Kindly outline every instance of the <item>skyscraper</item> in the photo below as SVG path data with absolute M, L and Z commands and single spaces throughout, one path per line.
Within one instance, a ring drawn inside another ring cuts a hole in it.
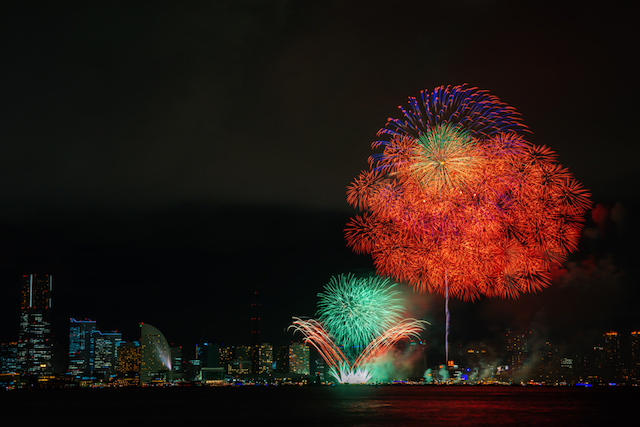
M 256 365 L 257 366 L 253 367 L 254 374 L 270 376 L 273 371 L 273 345 L 266 343 L 253 347 L 257 350 Z
M 115 375 L 116 366 L 117 344 L 121 339 L 121 333 L 115 332 L 102 332 L 97 329 L 96 322 L 91 320 L 77 320 L 70 317 L 69 340 L 69 360 L 68 371 L 70 374 L 82 377 L 98 377 L 102 378 L 106 376 Z
M 25 375 L 33 375 L 50 374 L 52 370 L 51 362 L 52 356 L 51 311 L 52 276 L 46 275 L 29 274 L 22 277 L 21 288 L 21 299 L 20 326 L 17 350 L 17 356 L 20 367 L 20 372 Z
M 631 384 L 640 384 L 640 331 L 632 331 L 630 335 L 630 364 L 629 375 L 630 373 Z
M 117 369 L 118 375 L 122 378 L 133 382 L 137 379 L 139 379 L 141 360 L 141 350 L 140 343 L 136 341 L 130 342 L 121 341 L 117 343 Z
M 166 374 L 172 370 L 171 361 L 171 353 L 169 345 L 163 334 L 158 329 L 151 325 L 146 323 L 141 323 L 141 348 L 140 381 L 142 385 L 154 381 L 162 381 L 166 380 Z
M 259 374 L 260 345 L 261 344 L 260 321 L 260 302 L 257 295 L 257 291 L 256 291 L 251 302 L 251 353 L 250 357 L 252 373 L 255 374 Z
M 517 333 L 510 331 L 506 334 L 507 340 L 507 348 L 506 348 L 510 358 L 509 360 L 511 372 L 519 372 L 530 359 L 532 346 L 531 343 L 531 331 L 526 331 L 522 333 Z
M 221 362 L 222 356 L 221 358 L 222 350 L 220 344 L 204 342 L 204 343 L 196 345 L 196 356 L 201 362 L 201 367 L 219 367 L 223 366 Z M 233 355 L 226 357 L 225 361 L 229 361 L 233 360 Z M 231 351 L 231 347 L 227 346 L 225 355 L 230 351 Z
M 94 376 L 105 379 L 116 374 L 117 360 L 117 348 L 118 344 L 122 339 L 122 334 L 116 331 L 108 332 L 103 332 L 96 330 L 93 334 L 94 345 L 95 347 L 94 372 Z
M 300 343 L 292 343 L 289 347 L 289 373 L 297 375 L 310 375 L 310 355 L 309 348 L 306 344 Z
M 621 360 L 620 337 L 618 333 L 614 331 L 611 331 L 604 334 L 604 345 L 603 345 L 605 358 L 603 366 L 604 370 L 604 380 L 609 383 L 619 383 L 622 377 L 621 372 Z
M 96 322 L 91 320 L 77 320 L 70 317 L 69 340 L 69 361 L 68 372 L 73 375 L 85 377 L 89 377 L 93 376 L 95 356 L 95 343 L 93 335 L 96 330 Z

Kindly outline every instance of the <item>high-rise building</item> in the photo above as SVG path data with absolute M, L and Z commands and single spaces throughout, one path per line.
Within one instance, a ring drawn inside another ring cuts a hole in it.
M 116 374 L 117 360 L 117 352 L 118 344 L 122 339 L 122 334 L 116 331 L 108 332 L 101 332 L 97 330 L 93 332 L 93 338 L 95 351 L 94 366 L 94 376 L 105 379 Z
M 250 360 L 253 374 L 259 374 L 261 337 L 260 324 L 261 315 L 260 310 L 261 305 L 256 291 L 251 302 L 251 351 Z
M 640 331 L 632 331 L 630 334 L 630 367 L 629 371 L 630 377 L 630 383 L 636 385 L 640 384 Z
M 547 340 L 544 344 L 539 344 L 536 352 L 537 366 L 536 379 L 547 384 L 555 384 L 564 380 L 561 376 L 561 359 L 559 355 L 559 350 L 557 346 Z M 568 361 L 566 361 L 564 366 L 568 367 Z
M 70 317 L 69 340 L 69 357 L 68 372 L 73 375 L 87 377 L 92 377 L 94 372 L 95 352 L 94 332 L 97 330 L 95 321 L 89 320 L 77 320 Z
M 509 355 L 509 360 L 510 364 L 509 369 L 513 372 L 519 372 L 529 360 L 531 356 L 532 346 L 531 333 L 529 330 L 522 333 L 516 333 L 512 331 L 509 331 L 506 336 L 507 340 L 507 351 Z
M 19 337 L 17 347 L 17 356 L 20 367 L 20 372 L 25 375 L 39 375 L 52 373 L 52 349 L 51 312 L 52 276 L 46 275 L 29 274 L 22 277 L 21 290 L 21 304 Z
M 283 345 L 281 346 L 275 346 L 273 353 L 275 365 L 274 372 L 280 374 L 285 374 L 289 373 L 289 345 Z
M 171 353 L 169 345 L 163 334 L 158 329 L 151 325 L 146 323 L 141 323 L 141 349 L 140 380 L 141 384 L 158 381 L 165 381 L 168 373 L 172 370 L 171 361 Z
M 170 348 L 171 354 L 171 364 L 172 368 L 170 380 L 174 381 L 179 380 L 184 378 L 183 363 L 182 346 L 173 346 Z
M 15 374 L 19 372 L 20 368 L 18 361 L 17 354 L 17 342 L 10 342 L 8 343 L 0 343 L 0 374 Z
M 227 372 L 232 375 L 247 375 L 252 373 L 252 352 L 253 346 L 249 345 L 240 345 L 235 347 L 235 357 L 232 361 L 227 364 Z
M 254 373 L 258 375 L 267 376 L 272 375 L 273 369 L 273 345 L 266 343 L 254 346 L 254 350 L 257 350 L 257 356 L 255 360 L 256 365 L 253 369 Z
M 611 331 L 604 334 L 604 356 L 603 371 L 604 381 L 610 383 L 619 383 L 621 380 L 621 360 L 620 341 L 620 337 L 618 333 L 614 331 Z
M 308 376 L 310 373 L 310 353 L 309 348 L 306 344 L 300 343 L 292 343 L 289 347 L 289 373 L 296 375 L 304 375 Z
M 117 343 L 117 368 L 118 376 L 125 378 L 134 379 L 139 376 L 140 372 L 141 356 L 141 351 L 140 342 L 135 341 L 131 342 L 121 341 Z
M 251 362 L 252 346 L 248 345 L 247 345 L 239 345 L 235 347 L 235 360 L 242 361 Z
M 96 322 L 91 320 L 77 320 L 70 317 L 69 340 L 69 356 L 68 373 L 77 376 L 88 378 L 94 377 L 99 378 L 104 378 L 115 374 L 117 361 L 117 345 L 121 340 L 121 333 L 117 332 L 102 332 L 97 329 Z
M 254 292 L 253 298 L 251 302 L 251 346 L 257 345 L 261 342 L 260 323 L 260 309 L 261 305 L 256 292 Z
M 206 367 L 221 367 L 221 349 L 220 345 L 216 343 L 212 343 L 204 342 L 196 345 L 196 355 L 197 359 L 201 360 L 201 366 Z M 229 360 L 232 360 L 232 356 Z
M 236 359 L 236 349 L 234 345 L 224 345 L 219 348 L 220 356 L 220 362 L 223 368 L 227 369 L 228 365 Z

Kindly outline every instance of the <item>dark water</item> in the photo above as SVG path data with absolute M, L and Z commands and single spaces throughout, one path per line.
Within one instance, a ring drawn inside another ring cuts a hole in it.
M 449 426 L 509 425 L 532 426 L 638 425 L 637 406 L 640 401 L 640 388 L 580 388 L 472 386 L 385 386 L 377 388 L 368 386 L 306 387 L 272 387 L 255 387 L 171 389 L 128 389 L 19 391 L 0 394 L 3 425 L 117 425 L 133 423 L 140 425 L 163 425 L 196 421 L 204 425 L 247 425 L 252 424 L 270 426 L 273 420 L 288 425 L 312 426 L 317 425 L 340 426 Z

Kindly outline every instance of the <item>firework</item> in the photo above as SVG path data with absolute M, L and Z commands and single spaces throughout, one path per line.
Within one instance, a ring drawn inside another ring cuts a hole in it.
M 363 383 L 369 380 L 371 376 L 369 368 L 374 363 L 376 358 L 382 355 L 402 339 L 417 338 L 427 322 L 414 319 L 402 319 L 401 314 L 404 309 L 393 284 L 389 280 L 376 277 L 359 278 L 351 274 L 331 278 L 325 288 L 325 292 L 319 294 L 318 313 L 319 319 L 303 319 L 294 317 L 290 329 L 300 333 L 305 337 L 305 341 L 318 350 L 330 369 L 330 373 L 339 383 Z
M 371 379 L 371 374 L 368 369 L 364 368 L 353 368 L 346 364 L 341 364 L 339 367 L 333 366 L 329 369 L 329 374 L 335 378 L 339 383 L 344 384 L 363 384 Z
M 435 88 L 432 93 L 421 92 L 421 101 L 410 96 L 408 109 L 401 108 L 403 119 L 390 118 L 378 135 L 389 139 L 374 142 L 371 147 L 384 150 L 369 157 L 370 170 L 360 174 L 347 190 L 347 201 L 353 206 L 366 212 L 349 221 L 345 230 L 346 242 L 356 253 L 371 253 L 378 274 L 411 284 L 419 292 L 441 293 L 446 296 L 446 352 L 448 360 L 449 296 L 471 301 L 482 296 L 516 298 L 522 293 L 535 292 L 550 285 L 550 271 L 560 266 L 570 252 L 576 249 L 586 210 L 590 207 L 589 194 L 567 169 L 557 163 L 555 153 L 546 147 L 539 147 L 529 143 L 519 133 L 527 131 L 515 110 L 487 92 L 464 86 Z
M 349 364 L 348 360 L 340 349 L 320 322 L 314 319 L 304 319 L 293 317 L 294 321 L 289 328 L 301 333 L 305 337 L 305 341 L 315 347 L 329 366 L 339 366 L 342 364 Z
M 399 321 L 404 308 L 395 284 L 386 279 L 377 276 L 360 278 L 352 274 L 348 274 L 330 278 L 330 282 L 325 286 L 325 291 L 319 294 L 318 310 L 316 314 L 321 322 L 337 343 L 345 347 L 363 347 Z
M 370 158 L 371 170 L 362 173 L 348 188 L 348 202 L 366 213 L 351 219 L 345 231 L 348 244 L 357 253 L 370 253 L 379 274 L 409 283 L 420 292 L 434 292 L 471 301 L 482 296 L 517 298 L 521 293 L 538 291 L 550 284 L 549 272 L 563 262 L 568 254 L 576 248 L 585 212 L 590 206 L 589 195 L 567 170 L 557 163 L 555 154 L 549 148 L 533 146 L 516 133 L 526 130 L 515 110 L 484 91 L 463 86 L 438 88 L 430 94 L 423 90 L 420 100 L 409 98 L 410 109 L 401 109 L 405 120 L 391 119 L 378 135 L 389 135 L 389 141 L 375 141 L 372 147 L 384 149 Z

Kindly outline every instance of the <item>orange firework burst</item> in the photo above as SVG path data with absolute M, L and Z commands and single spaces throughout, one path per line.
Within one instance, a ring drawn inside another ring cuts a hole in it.
M 590 207 L 589 194 L 557 160 L 554 151 L 528 143 L 518 132 L 527 129 L 520 122 L 515 110 L 484 91 L 460 86 L 438 88 L 431 93 L 421 92 L 422 103 L 410 97 L 410 109 L 402 109 L 405 120 L 391 119 L 378 135 L 389 135 L 389 141 L 375 141 L 372 147 L 384 150 L 370 158 L 371 170 L 362 172 L 348 188 L 347 199 L 351 205 L 366 212 L 350 220 L 345 231 L 348 245 L 356 252 L 371 254 L 378 273 L 411 284 L 417 291 L 445 294 L 465 300 L 473 300 L 482 296 L 516 298 L 522 293 L 539 291 L 550 284 L 550 271 L 561 264 L 569 253 L 576 249 L 585 211 Z

